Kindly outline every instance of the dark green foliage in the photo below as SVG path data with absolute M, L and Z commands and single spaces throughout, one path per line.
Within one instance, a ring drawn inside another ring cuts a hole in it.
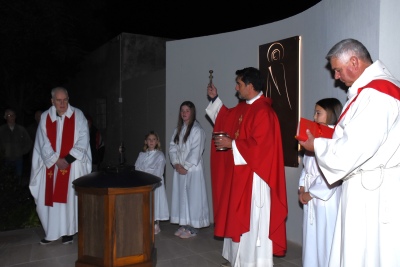
M 25 228 L 36 227 L 41 225 L 36 212 L 36 206 L 33 198 L 26 183 L 21 185 L 18 182 L 18 180 L 15 176 L 13 171 L 5 168 L 1 163 L 0 166 L 0 231 L 12 230 Z

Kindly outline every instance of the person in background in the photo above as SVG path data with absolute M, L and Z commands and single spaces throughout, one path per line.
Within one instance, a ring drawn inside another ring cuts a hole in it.
M 30 150 L 28 159 L 29 161 L 29 170 L 31 169 L 31 165 L 33 153 L 33 148 L 36 136 L 37 128 L 38 128 L 42 112 L 42 110 L 37 110 L 34 114 L 34 122 L 30 124 L 27 128 L 27 130 L 29 134 L 32 141 L 32 145 Z
M 30 136 L 32 141 L 33 141 L 32 144 L 34 144 L 35 139 L 38 126 L 40 121 L 41 115 L 43 112 L 41 110 L 37 110 L 34 115 L 34 117 L 35 121 L 27 127 L 27 130 Z
M 360 41 L 353 39 L 344 39 L 333 46 L 326 56 L 332 69 L 335 79 L 339 80 L 349 87 L 347 91 L 347 101 L 335 127 L 332 139 L 322 138 L 316 138 L 308 131 L 308 140 L 298 142 L 307 150 L 315 153 L 315 157 L 322 172 L 330 185 L 342 180 L 342 191 L 330 258 L 329 266 L 334 267 L 340 266 L 365 267 L 390 266 L 400 266 L 400 247 L 397 242 L 400 238 L 400 215 L 399 211 L 400 199 L 400 83 L 380 60 L 373 62 L 367 49 Z
M 154 191 L 154 204 L 155 234 L 158 234 L 161 230 L 159 225 L 159 221 L 169 220 L 169 211 L 167 198 L 165 188 L 164 182 L 164 178 L 163 174 L 165 169 L 166 161 L 164 154 L 161 150 L 161 143 L 158 134 L 153 131 L 151 131 L 145 135 L 144 144 L 143 150 L 139 154 L 137 159 L 135 163 L 135 170 L 146 172 L 161 178 L 161 181 L 159 185 Z
M 208 227 L 210 224 L 208 203 L 203 165 L 203 156 L 205 141 L 205 132 L 199 123 L 196 119 L 196 109 L 194 104 L 190 101 L 184 101 L 179 107 L 178 124 L 174 131 L 170 144 L 169 153 L 170 161 L 174 169 L 172 188 L 172 197 L 170 223 L 181 225 L 175 234 L 181 238 L 191 238 L 198 234 L 198 228 Z
M 92 169 L 92 163 L 89 139 L 89 133 L 88 124 L 83 112 L 79 109 L 70 105 L 68 93 L 66 89 L 62 87 L 57 87 L 51 90 L 51 98 L 52 106 L 42 114 L 35 142 L 32 160 L 31 174 L 29 187 L 36 204 L 36 210 L 43 227 L 46 236 L 39 243 L 45 246 L 62 237 L 62 244 L 69 244 L 73 242 L 73 236 L 78 232 L 78 198 L 72 183 L 76 179 L 90 173 Z
M 218 96 L 217 89 L 211 82 L 208 86 L 207 92 L 210 102 L 206 109 L 207 114 L 214 124 L 214 132 L 226 132 L 228 136 L 222 136 L 214 139 L 211 150 L 211 168 L 214 210 L 215 236 L 224 237 L 222 256 L 228 260 L 220 266 L 273 266 L 273 255 L 284 256 L 287 248 L 285 221 L 288 213 L 286 191 L 285 173 L 280 126 L 277 115 L 272 107 L 272 99 L 263 95 L 263 79 L 259 70 L 252 66 L 236 71 L 236 91 L 240 101 L 234 108 L 227 108 Z M 219 151 L 223 148 L 229 149 Z
M 3 158 L 3 163 L 5 167 L 10 169 L 14 174 L 17 180 L 18 184 L 23 184 L 24 155 L 29 153 L 32 145 L 32 141 L 27 131 L 23 126 L 16 123 L 16 114 L 14 110 L 9 108 L 5 110 L 4 117 L 7 123 L 0 126 L 0 154 Z
M 102 137 L 101 133 L 99 129 L 93 125 L 93 119 L 89 114 L 85 114 L 85 116 L 88 122 L 89 131 L 90 139 L 90 145 L 92 156 L 92 171 L 95 171 L 99 170 L 104 157 L 105 150 L 104 141 Z
M 303 231 L 302 262 L 303 266 L 328 267 L 330 253 L 341 193 L 341 180 L 332 185 L 328 184 L 319 168 L 313 152 L 305 151 L 303 159 L 303 167 L 299 181 L 299 200 L 303 205 Z M 342 103 L 336 98 L 324 98 L 315 103 L 314 121 L 318 123 L 328 125 L 333 128 L 337 121 L 342 110 Z

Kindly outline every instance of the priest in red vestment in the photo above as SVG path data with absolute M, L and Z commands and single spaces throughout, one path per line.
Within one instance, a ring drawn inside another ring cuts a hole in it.
M 236 91 L 240 101 L 238 105 L 232 108 L 225 107 L 218 96 L 216 87 L 212 83 L 207 87 L 208 96 L 211 100 L 206 110 L 207 114 L 214 123 L 214 132 L 226 132 L 228 137 L 218 136 L 212 141 L 211 160 L 212 189 L 215 229 L 215 236 L 224 237 L 223 257 L 229 261 L 224 266 L 273 266 L 273 255 L 284 256 L 286 252 L 286 219 L 288 211 L 287 204 L 285 174 L 280 125 L 276 114 L 271 105 L 273 101 L 263 95 L 263 80 L 258 69 L 250 67 L 236 71 Z

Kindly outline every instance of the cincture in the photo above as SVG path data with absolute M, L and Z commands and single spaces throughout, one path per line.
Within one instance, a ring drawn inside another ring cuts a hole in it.
M 357 176 L 361 176 L 361 183 L 362 185 L 366 190 L 373 191 L 377 189 L 382 185 L 385 174 L 389 174 L 390 172 L 394 170 L 397 172 L 399 171 L 394 169 L 400 167 L 400 164 L 399 164 L 392 167 L 386 168 L 382 165 L 381 165 L 377 168 L 373 170 L 364 170 L 360 169 L 355 172 L 348 175 L 341 180 L 346 181 L 353 178 Z M 380 179 L 376 179 L 376 178 L 379 174 Z

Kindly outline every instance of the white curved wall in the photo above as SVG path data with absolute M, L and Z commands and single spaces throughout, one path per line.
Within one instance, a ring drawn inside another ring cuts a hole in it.
M 208 103 L 206 95 L 206 87 L 209 80 L 209 69 L 213 70 L 214 82 L 221 98 L 228 107 L 234 106 L 237 102 L 235 96 L 235 71 L 244 67 L 253 66 L 258 67 L 258 50 L 260 45 L 297 35 L 301 36 L 301 58 L 301 92 L 300 96 L 301 108 L 300 115 L 308 118 L 312 117 L 315 102 L 322 98 L 329 97 L 336 97 L 344 103 L 346 98 L 344 91 L 334 87 L 334 81 L 331 77 L 331 73 L 326 67 L 327 62 L 325 56 L 329 49 L 337 42 L 345 38 L 354 38 L 360 40 L 369 50 L 374 60 L 380 58 L 389 68 L 395 76 L 400 78 L 400 55 L 398 47 L 400 36 L 398 29 L 400 19 L 396 12 L 400 7 L 399 0 L 322 0 L 319 4 L 297 15 L 277 22 L 243 30 L 221 34 L 167 42 L 166 87 L 166 152 L 177 121 L 179 105 L 186 100 L 191 100 L 197 107 L 197 118 L 207 133 L 207 143 L 211 140 L 212 126 L 206 118 L 204 110 Z M 302 164 L 298 168 L 286 167 L 286 176 L 289 211 L 287 223 L 287 239 L 302 245 L 302 210 L 297 201 L 297 186 Z M 211 216 L 212 212 L 209 160 L 210 146 L 206 146 L 204 157 Z M 171 180 L 173 169 L 167 160 L 166 177 L 167 198 L 171 199 Z

